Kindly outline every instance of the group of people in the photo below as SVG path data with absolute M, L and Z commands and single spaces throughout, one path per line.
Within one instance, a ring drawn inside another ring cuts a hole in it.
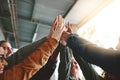
M 96 45 L 82 38 L 81 38 L 76 34 L 72 33 L 72 31 L 70 27 L 70 23 L 68 21 L 67 25 L 64 25 L 64 19 L 60 15 L 56 17 L 51 27 L 49 34 L 45 37 L 39 40 L 24 47 L 19 49 L 18 51 L 11 55 L 12 51 L 12 48 L 10 44 L 6 41 L 5 40 L 0 42 L 0 80 L 49 80 L 56 68 L 57 58 L 60 53 L 60 62 L 58 70 L 59 75 L 58 76 L 58 80 L 81 80 L 78 71 L 81 69 L 86 80 L 112 80 L 112 78 L 110 79 L 105 78 L 98 75 L 96 71 L 92 68 L 91 64 L 94 64 L 101 67 L 102 69 L 111 74 L 115 76 L 113 79 L 114 80 L 120 80 L 120 68 L 119 70 L 120 64 L 119 65 L 120 59 L 120 50 L 116 50 L 106 49 L 99 47 Z

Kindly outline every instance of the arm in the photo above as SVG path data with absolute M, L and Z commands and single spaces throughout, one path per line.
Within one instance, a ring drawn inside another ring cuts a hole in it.
M 60 48 L 60 58 L 59 71 L 59 78 L 58 76 L 59 80 L 69 80 L 70 72 L 70 67 L 71 63 L 72 53 L 70 49 L 68 47 L 61 45 Z
M 50 40 L 50 38 L 48 39 L 41 45 L 31 54 L 24 60 L 20 63 L 16 65 L 10 69 L 5 71 L 5 75 L 4 73 L 5 77 L 4 75 L 5 80 L 15 80 L 13 79 L 20 80 L 25 80 L 23 79 L 27 80 L 39 70 L 45 63 L 50 56 L 53 51 L 54 51 L 57 46 L 57 44 L 58 44 L 56 40 L 51 38 Z M 17 72 L 17 76 L 16 74 Z
M 63 32 L 65 29 L 65 27 L 63 25 L 63 18 L 61 16 L 57 16 L 51 27 L 50 32 L 47 37 L 46 41 L 41 44 L 36 50 L 20 63 L 9 69 L 5 71 L 4 75 L 4 79 L 7 80 L 8 80 L 9 77 L 9 80 L 27 80 L 31 78 L 46 62 L 50 56 L 56 48 Z
M 78 55 L 79 56 L 83 57 L 83 59 L 91 63 L 99 66 L 105 70 L 106 71 L 118 76 L 120 71 L 120 63 L 119 65 L 120 61 L 120 51 L 114 50 L 105 49 L 97 46 L 94 44 L 90 43 L 90 42 L 83 39 L 77 36 L 77 35 L 72 34 L 68 37 L 67 42 L 68 46 L 73 50 L 74 54 Z
M 45 80 L 49 80 L 52 75 L 54 72 L 56 68 L 56 63 L 58 62 L 52 62 L 51 63 L 50 58 L 45 65 L 45 66 L 42 67 L 30 80 L 40 80 L 38 79 Z
M 80 56 L 74 55 L 75 58 L 80 66 L 81 69 L 84 76 L 86 80 L 105 80 L 99 75 L 98 74 L 93 68 L 94 67 L 90 66 L 92 65 L 87 62 L 82 58 Z
M 8 67 L 7 65 L 5 69 L 6 70 L 17 64 L 23 60 L 29 55 L 39 46 L 46 40 L 46 37 L 43 38 L 33 43 L 21 48 L 16 52 L 10 56 L 6 59 L 8 63 Z
M 45 80 L 49 80 L 52 75 L 53 74 L 55 70 L 57 65 L 56 66 L 57 60 L 57 59 L 59 52 L 59 46 L 58 46 L 49 59 L 45 65 L 45 66 L 42 67 L 30 80 L 40 80 L 38 79 Z
M 11 56 L 7 58 L 7 61 L 8 61 L 8 66 L 5 68 L 6 71 L 8 69 L 17 64 L 26 58 L 28 55 L 30 55 L 38 46 L 41 45 L 42 42 L 44 42 L 45 39 L 46 39 L 46 37 L 41 39 L 41 40 L 38 41 L 33 43 L 18 50 L 18 51 Z M 65 27 L 64 28 L 62 23 L 63 23 L 63 18 L 61 16 L 57 16 L 53 23 L 52 26 L 58 26 L 58 28 L 60 27 L 61 28 L 61 30 L 58 31 L 56 34 L 57 34 L 58 37 L 59 37 L 59 35 L 61 35 L 62 34 L 62 32 L 65 29 Z M 53 30 L 54 31 L 55 29 L 51 29 L 49 36 Z M 61 28 L 62 25 L 62 28 Z M 50 36 L 53 37 L 53 36 Z M 58 24 L 60 24 L 58 25 Z M 61 30 L 63 30 L 61 31 Z M 53 28 L 53 27 L 52 28 Z M 57 28 L 56 29 L 57 29 Z M 59 34 L 58 34 L 59 33 Z

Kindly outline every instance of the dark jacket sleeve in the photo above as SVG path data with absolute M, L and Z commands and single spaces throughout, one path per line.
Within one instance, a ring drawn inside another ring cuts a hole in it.
M 46 62 L 45 66 L 42 67 L 30 80 L 49 80 L 52 75 L 54 72 L 56 68 L 56 65 L 57 61 L 54 62 L 49 59 L 47 63 Z
M 5 71 L 6 70 L 10 68 L 23 60 L 28 56 L 40 45 L 42 44 L 40 43 L 43 43 L 45 41 L 46 37 L 43 38 L 35 42 L 21 48 L 16 52 L 10 56 L 6 59 L 8 63 L 9 64 L 5 67 Z
M 70 36 L 68 38 L 67 43 L 69 47 L 73 50 L 74 54 L 75 54 L 82 57 L 83 59 L 91 63 L 99 66 L 104 69 L 104 70 L 117 76 L 120 76 L 120 51 L 118 50 L 114 50 L 106 49 L 99 47 L 94 44 L 93 44 L 90 42 L 77 36 L 76 34 L 70 34 Z
M 59 74 L 58 78 L 60 78 L 57 80 L 69 80 L 70 74 L 70 69 L 71 63 L 72 53 L 70 49 L 68 47 L 61 45 L 60 48 L 60 60 L 59 69 L 58 70 Z
M 91 64 L 87 62 L 81 57 L 80 56 L 74 55 L 74 56 L 76 60 L 80 66 L 80 70 L 81 69 L 84 76 L 86 80 L 105 80 L 99 75 L 98 74 L 93 68 Z

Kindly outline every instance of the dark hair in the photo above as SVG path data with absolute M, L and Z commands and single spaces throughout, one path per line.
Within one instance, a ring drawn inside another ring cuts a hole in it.
M 0 41 L 0 46 L 4 43 L 9 41 L 3 40 Z

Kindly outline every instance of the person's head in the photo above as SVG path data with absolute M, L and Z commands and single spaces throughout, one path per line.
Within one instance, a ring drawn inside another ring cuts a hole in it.
M 2 74 L 5 66 L 7 65 L 7 63 L 5 59 L 6 57 L 6 52 L 1 46 L 0 48 L 0 74 Z
M 11 45 L 8 41 L 4 40 L 0 41 L 0 46 L 3 47 L 4 50 L 7 51 L 6 57 L 7 56 L 8 56 L 12 54 L 12 49 Z
M 79 75 L 80 68 L 77 62 L 73 56 L 71 62 L 70 75 L 72 77 L 77 78 L 77 80 L 81 79 L 80 78 L 80 73 Z

